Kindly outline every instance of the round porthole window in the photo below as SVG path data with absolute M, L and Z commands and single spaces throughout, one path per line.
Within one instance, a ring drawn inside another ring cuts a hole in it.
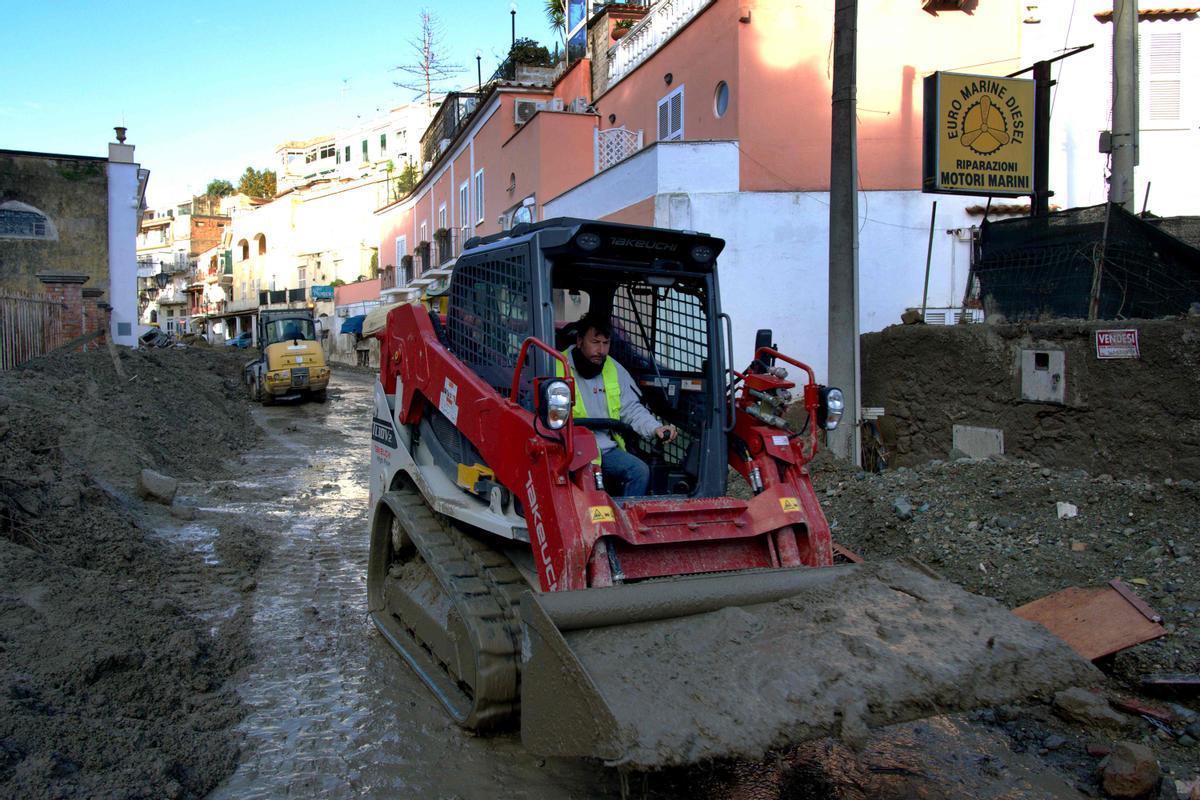
M 720 118 L 724 116 L 728 108 L 729 100 L 729 88 L 727 82 L 721 81 L 716 86 L 714 98 L 714 109 L 716 117 Z

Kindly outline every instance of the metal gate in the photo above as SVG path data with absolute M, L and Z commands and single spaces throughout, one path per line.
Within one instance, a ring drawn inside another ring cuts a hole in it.
M 9 291 L 0 292 L 0 369 L 7 370 L 54 349 L 62 344 L 61 304 L 41 298 L 29 297 Z

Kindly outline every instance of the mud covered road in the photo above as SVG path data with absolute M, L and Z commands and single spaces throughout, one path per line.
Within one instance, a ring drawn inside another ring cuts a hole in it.
M 523 751 L 516 734 L 484 738 L 467 735 L 450 723 L 439 705 L 376 631 L 366 616 L 364 570 L 367 556 L 366 481 L 371 374 L 342 371 L 328 403 L 256 408 L 252 414 L 266 435 L 256 452 L 245 455 L 239 493 L 230 496 L 227 488 L 194 499 L 208 513 L 225 513 L 270 532 L 269 554 L 258 574 L 249 642 L 256 658 L 237 690 L 252 708 L 238 729 L 244 738 L 239 766 L 211 796 L 217 798 L 304 796 L 344 797 L 533 798 L 668 797 L 910 797 L 919 791 L 933 797 L 956 797 L 968 786 L 972 796 L 1018 798 L 1079 797 L 1062 778 L 1030 756 L 1012 753 L 1002 738 L 961 717 L 896 727 L 875 736 L 860 754 L 826 741 L 802 748 L 785 760 L 646 775 L 625 775 L 584 762 L 536 758 Z
M 755 763 L 720 764 L 652 774 L 620 773 L 591 763 L 533 758 L 513 734 L 482 738 L 460 732 L 382 638 L 366 616 L 368 422 L 372 373 L 340 369 L 326 404 L 250 406 L 238 381 L 242 354 L 197 349 L 122 352 L 120 374 L 106 352 L 55 356 L 0 375 L 0 798 L 164 797 L 688 798 L 737 800 L 973 797 L 1013 800 L 1099 796 L 1094 748 L 1123 739 L 1149 744 L 1160 760 L 1168 788 L 1197 777 L 1200 750 L 1134 716 L 1118 732 L 1064 723 L 1045 705 L 997 708 L 888 728 L 871 734 L 858 752 L 830 739 L 812 742 Z M 830 463 L 817 465 L 817 488 L 842 541 L 872 560 L 912 551 L 967 588 L 1014 604 L 1096 576 L 1148 575 L 1154 582 L 1148 599 L 1168 613 L 1171 637 L 1130 651 L 1111 673 L 1110 693 L 1148 669 L 1192 670 L 1197 646 L 1191 559 L 1199 504 L 1191 487 L 1148 489 L 1007 462 L 979 462 L 869 477 Z M 1016 546 L 1009 533 L 1030 528 L 1047 544 L 1070 535 L 1088 542 L 1086 571 L 1056 550 L 1026 550 L 1027 570 L 980 549 Z M 179 481 L 173 504 L 138 497 L 136 477 L 147 467 Z M 1047 498 L 1079 501 L 1081 519 L 1044 522 L 1030 511 Z M 1161 548 L 1132 535 L 1129 509 L 1153 509 L 1146 532 L 1170 533 Z M 899 492 L 913 501 L 915 517 L 900 521 L 893 506 Z M 1088 527 L 1080 533 L 1052 528 L 1078 522 Z M 995 568 L 977 572 L 984 555 Z
M 305 797 L 479 797 L 548 798 L 607 796 L 614 788 L 614 775 L 582 763 L 538 761 L 522 751 L 516 736 L 481 738 L 466 736 L 450 722 L 430 694 L 377 633 L 367 615 L 364 577 L 367 558 L 367 477 L 372 374 L 341 371 L 328 402 L 254 408 L 253 416 L 266 434 L 259 448 L 245 456 L 237 494 L 224 489 L 194 499 L 205 512 L 230 514 L 269 533 L 270 554 L 258 572 L 249 642 L 256 659 L 238 688 L 251 710 L 238 729 L 245 736 L 238 769 L 212 794 L 212 798 Z

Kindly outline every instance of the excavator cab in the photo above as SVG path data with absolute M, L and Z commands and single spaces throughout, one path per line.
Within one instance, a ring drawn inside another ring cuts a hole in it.
M 599 258 L 584 256 L 574 260 L 562 259 L 552 265 L 549 276 L 555 302 L 555 347 L 563 352 L 576 341 L 580 316 L 591 311 L 610 321 L 612 328 L 610 355 L 631 373 L 644 405 L 661 420 L 676 427 L 679 436 L 667 443 L 644 439 L 621 425 L 610 425 L 623 435 L 625 449 L 651 467 L 647 496 L 721 496 L 726 492 L 725 393 L 724 361 L 719 345 L 713 354 L 708 320 L 720 318 L 711 289 L 712 274 L 678 271 L 663 258 L 603 267 Z M 576 424 L 586 427 L 597 424 L 576 420 Z
M 451 287 L 446 330 L 448 347 L 497 389 L 508 386 L 522 342 L 532 336 L 562 352 L 575 342 L 578 321 L 585 313 L 602 314 L 612 323 L 611 355 L 632 374 L 644 404 L 663 421 L 676 427 L 680 435 L 671 443 L 649 442 L 610 420 L 582 420 L 579 427 L 614 429 L 623 435 L 626 449 L 650 466 L 649 496 L 717 497 L 726 494 L 728 413 L 728 341 L 723 334 L 714 267 L 723 241 L 703 234 L 568 220 L 518 226 L 505 234 L 470 241 L 483 257 L 460 258 Z M 534 406 L 534 379 L 556 373 L 550 354 L 535 350 L 521 376 L 518 399 L 528 409 Z

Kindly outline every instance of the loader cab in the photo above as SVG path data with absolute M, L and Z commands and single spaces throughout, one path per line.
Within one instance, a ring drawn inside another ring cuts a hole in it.
M 315 326 L 311 318 L 291 317 L 274 319 L 267 322 L 262 326 L 262 341 L 264 346 L 280 342 L 297 340 L 304 341 L 317 341 Z
M 663 446 L 626 435 L 626 449 L 650 466 L 650 496 L 716 497 L 726 494 L 726 341 L 722 333 L 715 260 L 724 243 L 707 235 L 569 219 L 557 219 L 531 225 L 520 225 L 509 232 L 471 243 L 457 264 L 451 286 L 446 333 L 451 350 L 497 390 L 507 393 L 521 342 L 533 335 L 563 351 L 576 342 L 577 322 L 588 311 L 606 315 L 612 326 L 610 355 L 630 372 L 646 405 L 656 416 L 679 429 L 678 439 Z M 538 351 L 523 372 L 521 403 L 532 409 L 532 378 L 556 374 L 553 360 Z

